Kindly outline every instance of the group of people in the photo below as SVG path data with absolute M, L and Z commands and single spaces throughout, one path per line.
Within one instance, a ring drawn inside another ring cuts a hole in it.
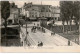
M 42 27 L 38 27 L 38 30 L 41 31 L 45 33 L 45 29 Z
M 36 30 L 36 26 L 33 26 L 31 30 L 31 32 L 34 32 L 35 34 Z
M 41 31 L 45 33 L 45 29 L 43 27 L 39 27 L 33 26 L 31 30 L 31 32 L 34 32 L 35 34 L 36 30 L 37 30 Z
M 51 36 L 56 34 L 55 33 L 55 32 L 51 32 Z
M 43 42 L 38 42 L 38 46 L 43 46 Z

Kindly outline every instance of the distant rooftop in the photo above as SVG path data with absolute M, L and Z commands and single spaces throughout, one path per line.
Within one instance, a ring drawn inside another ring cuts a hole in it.
M 28 8 L 34 7 L 38 7 L 41 12 L 50 12 L 50 9 L 48 9 L 52 6 L 50 5 L 44 5 L 38 4 L 26 3 L 28 4 L 25 3 L 23 7 Z

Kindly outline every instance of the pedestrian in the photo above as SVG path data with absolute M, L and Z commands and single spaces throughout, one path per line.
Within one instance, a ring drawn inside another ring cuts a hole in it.
M 33 32 L 34 27 L 32 27 L 31 32 Z
M 55 32 L 53 32 L 53 35 L 55 35 Z
M 36 25 L 39 26 L 39 24 Z
M 55 32 L 51 32 L 51 36 L 56 34 L 55 33 Z
M 29 34 L 29 32 L 26 33 Z
M 32 45 L 28 43 L 28 46 Z
M 76 37 L 75 39 L 75 44 L 76 42 Z
M 29 36 L 29 32 L 27 32 L 28 37 Z
M 35 23 L 34 24 L 35 26 Z
M 43 30 L 45 34 L 45 29 L 43 29 Z
M 23 23 L 21 23 L 22 28 L 23 27 Z
M 43 28 L 42 26 L 42 30 L 43 32 Z
M 23 42 L 21 42 L 21 46 L 23 46 Z
M 51 37 L 53 34 L 53 32 L 51 32 Z
M 38 42 L 38 46 L 40 46 L 39 40 Z
M 43 46 L 43 42 L 41 42 L 40 45 Z
M 68 40 L 68 46 L 70 46 L 70 40 Z
M 40 27 L 38 27 L 38 30 L 40 30 Z

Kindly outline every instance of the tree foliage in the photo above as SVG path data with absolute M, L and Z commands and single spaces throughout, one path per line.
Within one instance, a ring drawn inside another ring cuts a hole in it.
M 74 16 L 75 17 L 75 21 L 76 25 L 78 25 L 79 15 L 80 5 L 80 1 L 60 1 L 60 6 L 61 12 L 60 16 L 62 20 L 64 26 L 64 22 L 66 21 L 68 26 L 68 20 L 70 23 L 70 32 L 71 30 L 71 25 L 73 17 Z
M 71 1 L 61 1 L 60 4 L 61 11 L 61 15 L 62 21 L 69 21 L 70 19 L 71 17 L 72 19 L 73 13 L 73 2 Z
M 73 10 L 75 18 L 75 23 L 78 23 L 79 19 L 79 14 L 80 6 L 80 2 L 79 1 L 75 1 L 74 4 L 74 12 Z
M 61 1 L 60 4 L 61 11 L 61 15 L 62 21 L 66 21 L 72 19 L 73 17 L 74 16 L 75 16 L 77 21 L 79 20 L 79 15 L 80 3 L 79 1 Z
M 9 18 L 10 14 L 10 5 L 9 1 L 1 1 L 1 19 L 2 17 L 5 21 L 5 25 L 4 23 L 5 29 L 5 37 L 7 32 L 7 30 L 6 32 L 7 28 L 7 19 Z
M 1 1 L 1 18 L 3 18 L 4 20 L 8 20 L 7 19 L 10 15 L 10 5 L 9 1 Z

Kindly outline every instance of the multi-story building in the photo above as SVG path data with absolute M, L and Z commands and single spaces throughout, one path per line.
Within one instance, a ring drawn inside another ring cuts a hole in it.
M 42 17 L 51 18 L 52 16 L 51 9 L 50 11 L 51 5 L 39 5 L 30 3 L 26 4 L 26 2 L 22 8 L 22 14 L 25 16 L 31 18 L 29 19 L 34 19 Z
M 42 17 L 43 16 L 47 18 L 51 18 L 52 16 L 51 10 L 49 9 L 51 9 L 51 5 L 41 5 L 40 9 L 41 7 L 41 11 L 40 14 L 41 12 L 40 17 Z
M 54 20 L 60 20 L 60 7 L 56 6 L 52 6 L 52 11 L 53 15 L 52 16 Z
M 35 18 L 39 17 L 39 8 L 36 6 L 32 5 L 32 3 L 28 3 L 27 5 L 26 2 L 22 8 L 22 15 L 28 17 L 30 19 L 37 19 Z
M 26 2 L 22 8 L 22 14 L 25 16 L 31 18 L 29 19 L 34 19 L 42 17 L 48 18 L 46 19 L 50 20 L 48 19 L 60 20 L 60 7 L 56 6 L 46 5 L 42 5 L 29 3 L 27 5 Z
M 10 6 L 10 16 L 7 21 L 8 21 L 8 25 L 9 24 L 17 23 L 18 15 L 19 13 L 17 5 L 14 4 L 16 3 L 11 3 Z
M 30 19 L 34 19 L 33 18 L 35 19 L 39 17 L 39 8 L 35 6 L 33 6 L 30 8 L 29 8 L 28 12 L 29 10 L 29 15 Z

